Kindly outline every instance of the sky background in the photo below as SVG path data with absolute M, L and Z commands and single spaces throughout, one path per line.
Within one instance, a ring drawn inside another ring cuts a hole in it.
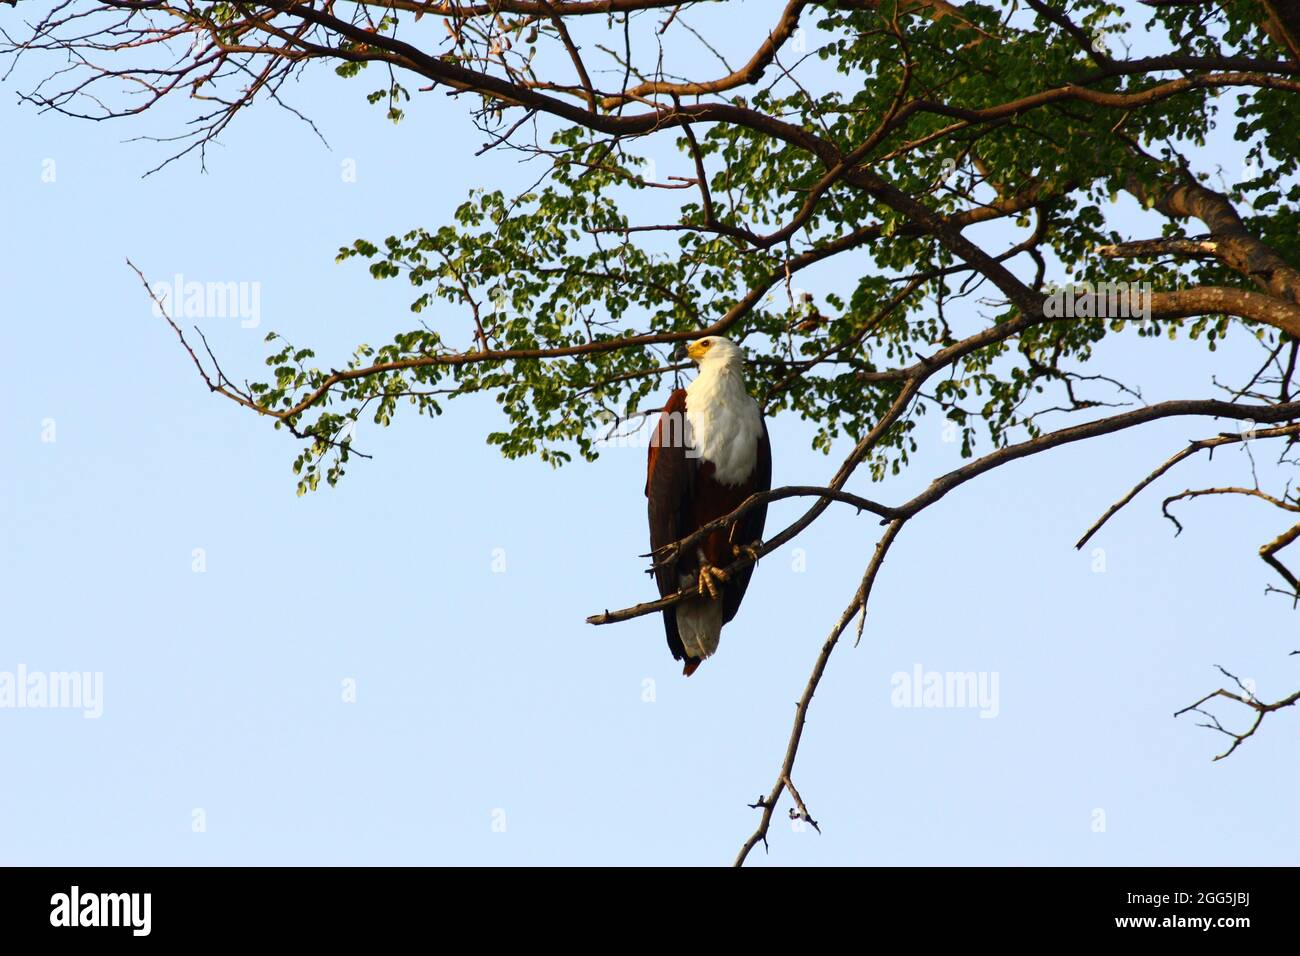
M 231 376 L 260 376 L 266 331 L 279 331 L 330 365 L 411 325 L 408 284 L 372 281 L 361 264 L 332 261 L 340 245 L 445 222 L 473 186 L 521 186 L 536 176 L 507 153 L 472 156 L 483 141 L 460 103 L 425 94 L 396 128 L 363 101 L 368 89 L 319 69 L 292 101 L 321 124 L 329 149 L 284 113 L 265 107 L 244 115 L 210 154 L 205 174 L 191 158 L 142 180 L 166 151 L 130 137 L 174 132 L 181 113 L 165 111 L 125 124 L 75 122 L 16 104 L 35 63 L 0 88 L 4 348 L 0 350 L 0 670 L 103 672 L 103 717 L 67 710 L 0 710 L 0 864 L 728 864 L 759 818 L 746 804 L 773 787 L 798 699 L 825 635 L 856 587 L 880 528 L 843 508 L 764 561 L 718 655 L 688 681 L 667 652 L 658 615 L 596 629 L 584 617 L 654 597 L 645 566 L 644 449 L 626 448 L 557 471 L 536 460 L 507 462 L 483 440 L 501 421 L 491 400 L 456 401 L 436 422 L 404 414 L 386 431 L 362 419 L 355 442 L 376 460 L 354 463 L 339 488 L 296 498 L 291 438 L 207 391 L 124 260 L 129 256 L 149 277 L 261 283 L 261 326 L 220 318 L 199 323 Z M 1158 423 L 1005 467 L 962 488 L 906 526 L 878 580 L 862 645 L 838 648 L 812 708 L 794 776 L 823 833 L 775 817 L 766 864 L 1294 864 L 1300 856 L 1297 714 L 1277 713 L 1229 760 L 1211 763 L 1227 740 L 1172 713 L 1223 683 L 1213 664 L 1254 679 L 1264 700 L 1292 693 L 1300 679 L 1296 617 L 1255 552 L 1286 527 L 1284 516 L 1258 501 L 1218 500 L 1184 505 L 1182 537 L 1159 515 L 1159 498 L 1191 486 L 1249 483 L 1249 462 L 1239 447 L 1186 463 L 1118 515 L 1082 554 L 1071 545 L 1108 505 L 1185 442 L 1225 427 L 1208 419 Z M 1214 356 L 1200 343 L 1109 342 L 1098 351 L 1109 372 L 1141 382 L 1146 400 L 1206 396 L 1208 377 L 1244 378 L 1259 349 L 1238 333 Z M 891 675 L 916 668 L 998 674 L 998 714 L 891 706 Z M 823 484 L 843 455 L 812 452 L 806 423 L 773 419 L 774 484 Z M 910 472 L 875 487 L 860 473 L 851 490 L 896 503 L 962 460 L 929 415 Z M 665 138 L 655 147 L 658 178 L 692 173 Z M 805 504 L 773 505 L 768 528 L 783 528 Z M 1224 723 L 1245 728 L 1246 712 L 1222 706 Z

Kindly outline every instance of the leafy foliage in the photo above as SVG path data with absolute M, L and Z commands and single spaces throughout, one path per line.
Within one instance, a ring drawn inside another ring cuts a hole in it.
M 537 181 L 521 194 L 475 187 L 449 223 L 346 244 L 337 258 L 365 262 L 374 279 L 411 282 L 413 326 L 378 348 L 361 344 L 343 370 L 315 368 L 312 353 L 272 336 L 271 377 L 251 387 L 252 400 L 309 443 L 295 462 L 302 492 L 339 479 L 351 453 L 350 424 L 365 416 L 387 426 L 400 406 L 438 416 L 449 399 L 483 391 L 496 397 L 504 422 L 487 437 L 509 458 L 535 454 L 554 464 L 597 457 L 605 426 L 652 410 L 674 372 L 664 337 L 721 325 L 750 351 L 752 386 L 770 414 L 791 413 L 816 424 L 816 447 L 862 435 L 885 416 L 903 386 L 897 372 L 987 326 L 1012 322 L 1027 309 L 996 282 L 1000 265 L 1038 295 L 1070 283 L 1147 283 L 1160 290 L 1211 286 L 1258 291 L 1259 279 L 1222 256 L 1098 256 L 1098 248 L 1127 242 L 1134 222 L 1151 223 L 1151 236 L 1186 237 L 1186 218 L 1153 209 L 1172 184 L 1202 181 L 1245 210 L 1244 228 L 1286 262 L 1297 263 L 1300 135 L 1293 67 L 1256 3 L 1158 6 L 1139 23 L 1124 7 L 1094 0 L 1058 7 L 1045 2 L 947 5 L 940 0 L 808 4 L 776 29 L 769 62 L 705 92 L 665 87 L 632 96 L 628 85 L 652 73 L 632 64 L 633 34 L 684 44 L 684 28 L 728 40 L 727 15 L 693 3 L 670 15 L 536 16 L 512 3 L 443 18 L 444 36 L 415 13 L 382 4 L 325 5 L 301 22 L 340 77 L 358 78 L 376 61 L 387 66 L 388 80 L 366 96 L 396 123 L 411 106 L 404 73 L 415 70 L 479 99 L 478 120 L 497 146 L 530 156 Z M 917 417 L 936 412 L 957 425 L 964 455 L 1038 432 L 1040 415 L 1126 400 L 1139 392 L 1092 369 L 1097 343 L 1114 334 L 1159 341 L 1183 332 L 1214 347 L 1242 317 L 1206 314 L 1140 323 L 1108 317 L 1037 323 L 962 352 L 870 451 L 869 468 L 877 479 L 907 464 Z M 245 47 L 263 27 L 244 2 L 191 5 L 184 26 Z M 585 91 L 586 77 L 538 76 L 539 48 L 575 62 L 595 48 L 608 53 L 622 89 Z M 1245 165 L 1241 177 L 1213 168 L 1206 150 L 1228 108 Z M 970 261 L 928 217 L 937 217 L 987 252 L 989 262 Z M 636 129 L 617 127 L 640 108 L 665 119 Z M 1285 338 L 1275 326 L 1250 330 L 1271 346 Z M 717 108 L 682 120 L 692 95 L 695 106 Z M 656 149 L 658 169 L 632 150 Z M 561 100 L 582 103 L 587 113 L 564 112 Z

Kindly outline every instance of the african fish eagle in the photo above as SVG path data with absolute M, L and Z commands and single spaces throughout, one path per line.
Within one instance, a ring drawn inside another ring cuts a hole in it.
M 725 337 L 710 335 L 690 343 L 685 352 L 699 367 L 699 375 L 685 388 L 672 391 L 650 443 L 646 489 L 652 553 L 685 537 L 706 524 L 732 511 L 753 494 L 771 488 L 771 453 L 762 411 L 743 383 L 743 350 Z M 730 526 L 713 530 L 672 564 L 654 570 L 660 595 L 669 596 L 684 587 L 697 586 L 700 594 L 663 610 L 667 643 L 675 659 L 684 660 L 684 674 L 689 677 L 718 647 L 722 627 L 736 615 L 753 572 L 753 563 L 729 575 L 723 569 L 742 553 L 754 554 L 764 530 L 766 503 L 751 509 Z

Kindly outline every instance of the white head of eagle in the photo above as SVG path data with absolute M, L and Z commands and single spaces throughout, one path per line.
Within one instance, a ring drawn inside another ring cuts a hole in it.
M 687 388 L 675 390 L 670 396 L 650 446 L 646 487 L 652 551 L 680 540 L 701 527 L 734 511 L 755 492 L 771 489 L 771 449 L 760 407 L 744 386 L 744 354 L 738 345 L 723 336 L 709 335 L 690 342 L 685 353 L 700 367 L 698 376 Z M 698 587 L 698 594 L 664 610 L 665 632 L 674 658 L 685 660 L 684 671 L 688 676 L 717 649 L 722 626 L 735 617 L 753 570 L 753 563 L 729 573 L 724 569 L 741 555 L 753 556 L 763 534 L 766 504 L 751 508 L 729 525 L 714 530 L 677 558 L 673 565 L 656 569 L 656 580 L 662 597 L 686 587 Z M 684 416 L 685 429 L 671 427 Z M 684 432 L 685 442 L 670 439 Z

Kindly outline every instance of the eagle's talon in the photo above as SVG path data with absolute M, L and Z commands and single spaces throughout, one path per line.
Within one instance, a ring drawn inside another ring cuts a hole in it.
M 724 570 L 705 563 L 700 569 L 698 577 L 697 588 L 701 595 L 706 593 L 714 600 L 718 599 L 720 593 L 719 588 L 714 579 L 724 582 L 729 581 L 729 576 Z
M 746 556 L 756 563 L 758 562 L 760 556 L 759 547 L 756 545 L 732 545 L 733 557 L 739 558 L 743 555 Z

